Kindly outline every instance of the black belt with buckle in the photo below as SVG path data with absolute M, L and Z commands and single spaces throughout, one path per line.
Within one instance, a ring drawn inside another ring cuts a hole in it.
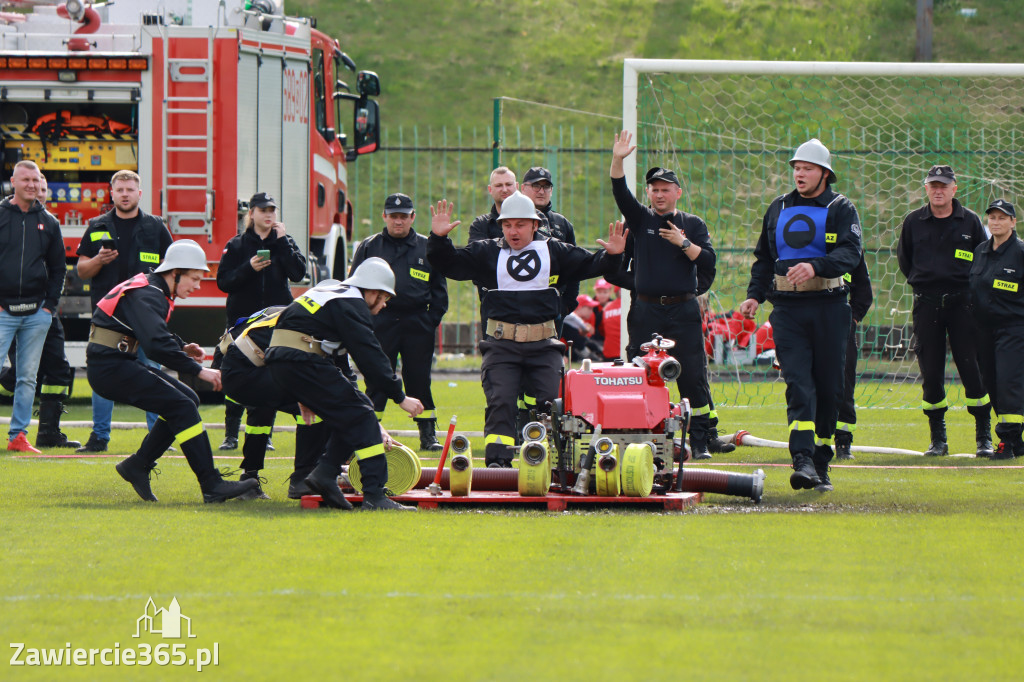
M 668 305 L 685 302 L 693 299 L 697 296 L 691 292 L 676 296 L 651 296 L 643 294 L 637 294 L 637 298 L 642 301 L 662 305 Z

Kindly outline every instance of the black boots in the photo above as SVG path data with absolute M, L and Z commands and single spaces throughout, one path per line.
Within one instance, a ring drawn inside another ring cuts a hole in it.
M 975 416 L 976 424 L 976 456 L 982 458 L 993 457 L 993 445 L 991 437 L 991 420 L 990 413 Z
M 224 480 L 218 473 L 217 480 L 206 483 L 201 485 L 204 501 L 206 503 L 220 503 L 229 499 L 241 497 L 250 491 L 259 487 L 259 481 L 254 479 L 242 480 L 236 481 Z
M 101 452 L 105 452 L 108 448 L 109 439 L 102 439 L 96 436 L 95 432 L 91 432 L 89 437 L 85 445 L 77 448 L 76 453 Z
M 815 463 L 811 458 L 804 455 L 794 455 L 792 464 L 794 471 L 790 478 L 791 487 L 795 490 L 806 489 L 812 489 L 821 484 L 821 480 L 816 469 Z
M 931 442 L 930 446 L 923 454 L 927 456 L 945 456 L 949 453 L 944 415 L 934 416 L 929 415 L 929 423 L 931 438 Z
M 709 452 L 708 443 L 706 438 L 698 438 L 691 435 L 690 440 L 691 458 L 693 461 L 708 460 L 712 458 L 712 456 Z
M 63 407 L 61 400 L 49 400 L 41 399 L 39 409 L 39 424 L 35 445 L 39 447 L 57 447 L 80 448 L 81 442 L 69 440 L 65 434 L 60 430 L 60 423 Z
M 419 450 L 430 452 L 439 452 L 443 450 L 443 445 L 438 442 L 436 435 L 436 419 L 415 419 L 419 429 L 420 445 Z
M 321 495 L 324 504 L 332 508 L 346 510 L 350 510 L 354 507 L 343 495 L 338 485 L 339 468 L 335 465 L 328 464 L 322 458 L 312 472 L 304 479 L 304 483 L 316 494 Z
M 238 446 L 238 438 L 242 417 L 244 413 L 244 407 L 237 403 L 226 401 L 224 422 L 225 428 L 225 437 L 218 450 L 235 450 Z
M 485 452 L 485 463 L 488 468 L 512 468 L 513 452 L 510 447 L 501 443 L 493 443 L 486 443 Z
M 364 496 L 361 508 L 362 511 L 415 511 L 416 507 L 405 506 L 389 498 L 381 492 L 373 495 L 368 494 Z
M 153 494 L 150 484 L 150 474 L 156 467 L 155 463 L 144 461 L 136 453 L 114 466 L 117 472 L 125 481 L 130 483 L 137 494 L 145 501 L 155 502 L 159 499 Z
M 837 460 L 854 460 L 851 450 L 853 437 L 851 431 L 841 430 L 835 431 L 835 455 Z
M 252 480 L 256 480 L 256 487 L 238 497 L 238 499 L 248 500 L 253 499 L 263 499 L 267 500 L 271 499 L 262 488 L 262 484 L 267 480 L 259 475 L 259 470 L 253 470 L 251 471 L 246 471 L 240 476 L 240 481 Z

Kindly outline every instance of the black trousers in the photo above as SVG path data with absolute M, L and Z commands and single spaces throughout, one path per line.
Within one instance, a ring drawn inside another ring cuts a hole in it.
M 1024 421 L 1024 325 L 1018 324 L 1001 328 L 978 327 L 977 357 L 985 387 L 991 398 L 991 403 L 998 419 L 994 430 L 1002 441 L 1011 442 L 1020 439 Z
M 381 494 L 387 481 L 387 466 L 384 447 L 379 425 L 372 407 L 366 397 L 328 360 L 310 354 L 305 361 L 276 361 L 267 365 L 279 396 L 283 402 L 302 403 L 322 419 L 330 435 L 330 444 L 318 463 L 340 472 L 341 467 L 351 455 L 359 460 L 364 495 Z
M 436 417 L 431 388 L 431 374 L 437 327 L 429 328 L 428 312 L 411 315 L 386 315 L 386 309 L 374 318 L 375 334 L 393 369 L 397 368 L 398 358 L 402 359 L 401 374 L 406 394 L 421 401 L 425 410 L 418 419 L 432 419 Z M 367 383 L 367 393 L 373 404 L 374 411 L 379 414 L 384 412 L 388 399 L 384 392 Z
M 945 389 L 946 337 L 964 389 L 968 411 L 973 414 L 988 414 L 989 406 L 977 361 L 976 324 L 970 310 L 966 293 L 946 296 L 915 294 L 913 309 L 913 326 L 916 339 L 915 350 L 922 379 L 923 397 L 922 408 L 926 415 L 941 417 L 948 408 Z
M 838 418 L 836 429 L 836 441 L 852 442 L 852 433 L 856 428 L 856 414 L 854 394 L 856 386 L 857 372 L 857 364 L 859 353 L 859 347 L 857 331 L 858 325 L 856 321 L 851 320 L 850 329 L 847 341 L 844 370 L 844 386 L 842 399 L 839 405 Z
M 689 400 L 692 413 L 689 429 L 691 439 L 706 442 L 710 425 L 710 413 L 714 410 L 711 398 L 706 355 L 700 310 L 696 299 L 680 303 L 665 305 L 644 301 L 634 297 L 627 319 L 629 342 L 626 350 L 628 359 L 643 354 L 639 346 L 649 341 L 655 333 L 675 341 L 675 347 L 667 352 L 679 361 L 682 370 L 677 382 L 679 394 Z
M 832 455 L 832 448 L 815 448 L 816 436 L 820 446 L 831 446 L 839 408 L 843 396 L 846 347 L 851 323 L 851 309 L 844 297 L 777 302 L 770 316 L 777 355 L 786 385 L 787 417 L 790 426 L 789 447 L 792 456 L 812 458 L 816 464 L 827 464 Z
M 267 366 L 257 367 L 232 351 L 221 360 L 222 381 L 225 395 L 233 401 L 246 409 L 246 426 L 241 467 L 243 471 L 256 471 L 264 468 L 266 451 L 277 412 L 281 411 L 292 416 L 296 424 L 294 481 L 300 480 L 311 471 L 316 461 L 323 452 L 329 432 L 321 422 L 307 426 L 301 418 L 298 406 L 294 401 L 284 403 Z
M 74 372 L 66 357 L 64 330 L 59 318 L 55 315 L 45 338 L 37 376 L 36 393 L 42 400 L 50 399 L 63 400 L 68 399 L 74 378 Z M 10 364 L 0 371 L 0 385 L 6 392 L 13 394 L 16 381 L 15 371 L 16 363 L 16 341 L 12 341 L 8 355 Z
M 123 354 L 87 355 L 87 377 L 94 391 L 108 400 L 132 405 L 147 412 L 156 413 L 160 417 L 140 445 L 136 455 L 142 462 L 153 463 L 176 441 L 204 490 L 222 480 L 214 466 L 211 447 L 198 410 L 199 399 L 195 392 L 179 381 L 138 361 L 135 355 Z
M 485 458 L 488 462 L 512 460 L 512 455 L 509 449 L 514 443 L 518 397 L 521 387 L 525 385 L 539 408 L 558 397 L 563 345 L 555 339 L 522 343 L 489 337 L 478 345 L 482 354 L 481 379 L 486 399 L 485 418 Z

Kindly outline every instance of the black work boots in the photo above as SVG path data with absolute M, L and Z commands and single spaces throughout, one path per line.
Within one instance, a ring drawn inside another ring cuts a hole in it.
M 80 448 L 81 442 L 70 440 L 60 429 L 60 420 L 64 411 L 62 402 L 58 400 L 49 400 L 41 399 L 38 413 L 39 421 L 38 430 L 35 445 L 41 448 L 54 447 Z
M 923 454 L 927 456 L 946 456 L 949 452 L 947 441 L 947 436 L 944 416 L 941 415 L 937 417 L 929 416 L 929 424 L 931 439 L 930 447 Z
M 91 432 L 86 444 L 76 449 L 76 453 L 103 452 L 107 451 L 108 447 L 109 439 L 104 439 L 100 438 L 93 432 Z
M 117 472 L 125 481 L 131 484 L 136 493 L 145 501 L 155 502 L 159 499 L 153 494 L 150 484 L 150 474 L 157 467 L 155 463 L 143 461 L 137 455 L 133 455 L 114 466 Z
M 439 452 L 443 449 L 443 445 L 438 442 L 436 435 L 436 419 L 415 419 L 419 430 L 420 444 L 419 450 L 430 452 Z

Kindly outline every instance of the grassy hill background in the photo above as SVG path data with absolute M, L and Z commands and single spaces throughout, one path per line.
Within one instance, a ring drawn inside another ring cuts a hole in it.
M 621 112 L 622 59 L 626 57 L 664 58 L 871 61 L 909 61 L 914 59 L 916 0 L 594 0 L 586 3 L 575 0 L 469 0 L 457 3 L 440 0 L 288 0 L 287 12 L 318 17 L 319 27 L 338 38 L 360 68 L 378 71 L 382 81 L 381 109 L 387 126 L 490 126 L 493 97 L 511 97 L 615 116 Z M 1024 42 L 1019 40 L 1024 23 L 1020 0 L 934 0 L 933 60 L 939 62 L 1024 62 Z M 534 107 L 506 106 L 504 124 L 542 124 L 545 110 Z M 977 9 L 975 17 L 962 16 L 961 8 Z

